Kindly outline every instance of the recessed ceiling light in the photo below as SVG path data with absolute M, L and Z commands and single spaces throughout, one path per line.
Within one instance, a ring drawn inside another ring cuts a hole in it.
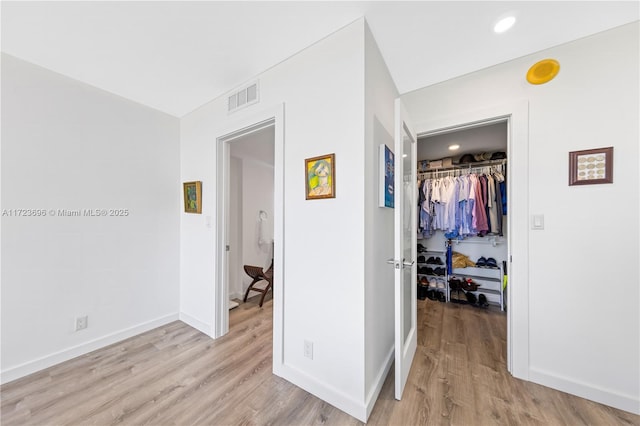
M 508 30 L 515 24 L 516 20 L 515 16 L 508 16 L 506 17 L 501 19 L 495 24 L 494 28 L 494 32 L 498 33 L 502 33 L 507 31 Z
M 408 157 L 408 154 L 403 154 L 402 157 L 404 158 Z
M 448 149 L 453 151 L 459 149 L 460 147 L 461 146 L 457 144 L 453 144 L 448 147 Z

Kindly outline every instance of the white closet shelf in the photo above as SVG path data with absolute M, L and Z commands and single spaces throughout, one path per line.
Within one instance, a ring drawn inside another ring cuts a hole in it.
M 459 276 L 461 277 L 487 281 L 495 282 L 499 282 L 503 281 L 500 278 L 488 277 L 477 275 L 458 273 L 454 272 L 448 277 L 455 277 Z
M 506 242 L 503 237 L 488 236 L 486 237 L 471 237 L 474 238 L 479 238 L 477 239 L 464 239 L 460 240 L 456 239 L 449 240 L 453 243 L 458 244 L 462 243 L 469 244 L 479 244 L 497 246 L 498 244 L 502 244 Z
M 485 168 L 489 168 L 493 166 L 499 166 L 507 164 L 507 159 L 500 159 L 498 160 L 489 160 L 480 162 L 460 164 L 451 166 L 451 167 L 420 171 L 417 173 L 418 177 L 424 177 L 425 175 L 444 174 L 455 172 L 468 172 L 477 171 Z

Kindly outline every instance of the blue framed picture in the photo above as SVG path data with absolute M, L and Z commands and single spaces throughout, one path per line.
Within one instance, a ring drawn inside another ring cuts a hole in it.
M 379 176 L 379 206 L 381 207 L 394 208 L 394 181 L 395 177 L 394 168 L 395 160 L 394 153 L 384 144 L 379 145 L 379 161 L 380 165 Z

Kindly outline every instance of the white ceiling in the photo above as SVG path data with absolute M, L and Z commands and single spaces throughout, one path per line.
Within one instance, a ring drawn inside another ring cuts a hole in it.
M 506 153 L 508 142 L 507 133 L 508 133 L 506 120 L 502 122 L 449 132 L 432 136 L 418 138 L 417 151 L 417 160 L 434 160 L 451 157 L 456 163 L 463 154 L 472 154 L 491 153 L 501 151 Z M 455 144 L 459 145 L 459 149 L 452 151 L 448 147 Z
M 404 93 L 640 19 L 638 2 L 546 1 L 527 2 L 513 1 L 486 2 L 482 1 L 334 2 L 170 2 L 158 1 L 128 2 L 12 2 L 2 1 L 2 51 L 22 59 L 179 117 L 230 90 L 362 16 L 366 18 L 400 92 Z M 507 12 L 516 13 L 518 21 L 513 29 L 499 36 L 491 32 L 494 22 Z

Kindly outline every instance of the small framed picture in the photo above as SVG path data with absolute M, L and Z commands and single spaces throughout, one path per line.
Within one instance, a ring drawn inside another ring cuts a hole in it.
M 602 148 L 569 152 L 569 186 L 578 185 L 603 184 L 613 182 L 613 147 Z
M 183 183 L 184 197 L 184 207 L 186 213 L 192 213 L 201 214 L 202 210 L 202 181 L 195 181 L 193 182 L 187 182 Z
M 309 200 L 318 199 L 335 198 L 335 153 L 321 156 L 305 159 L 305 177 L 306 199 Z

